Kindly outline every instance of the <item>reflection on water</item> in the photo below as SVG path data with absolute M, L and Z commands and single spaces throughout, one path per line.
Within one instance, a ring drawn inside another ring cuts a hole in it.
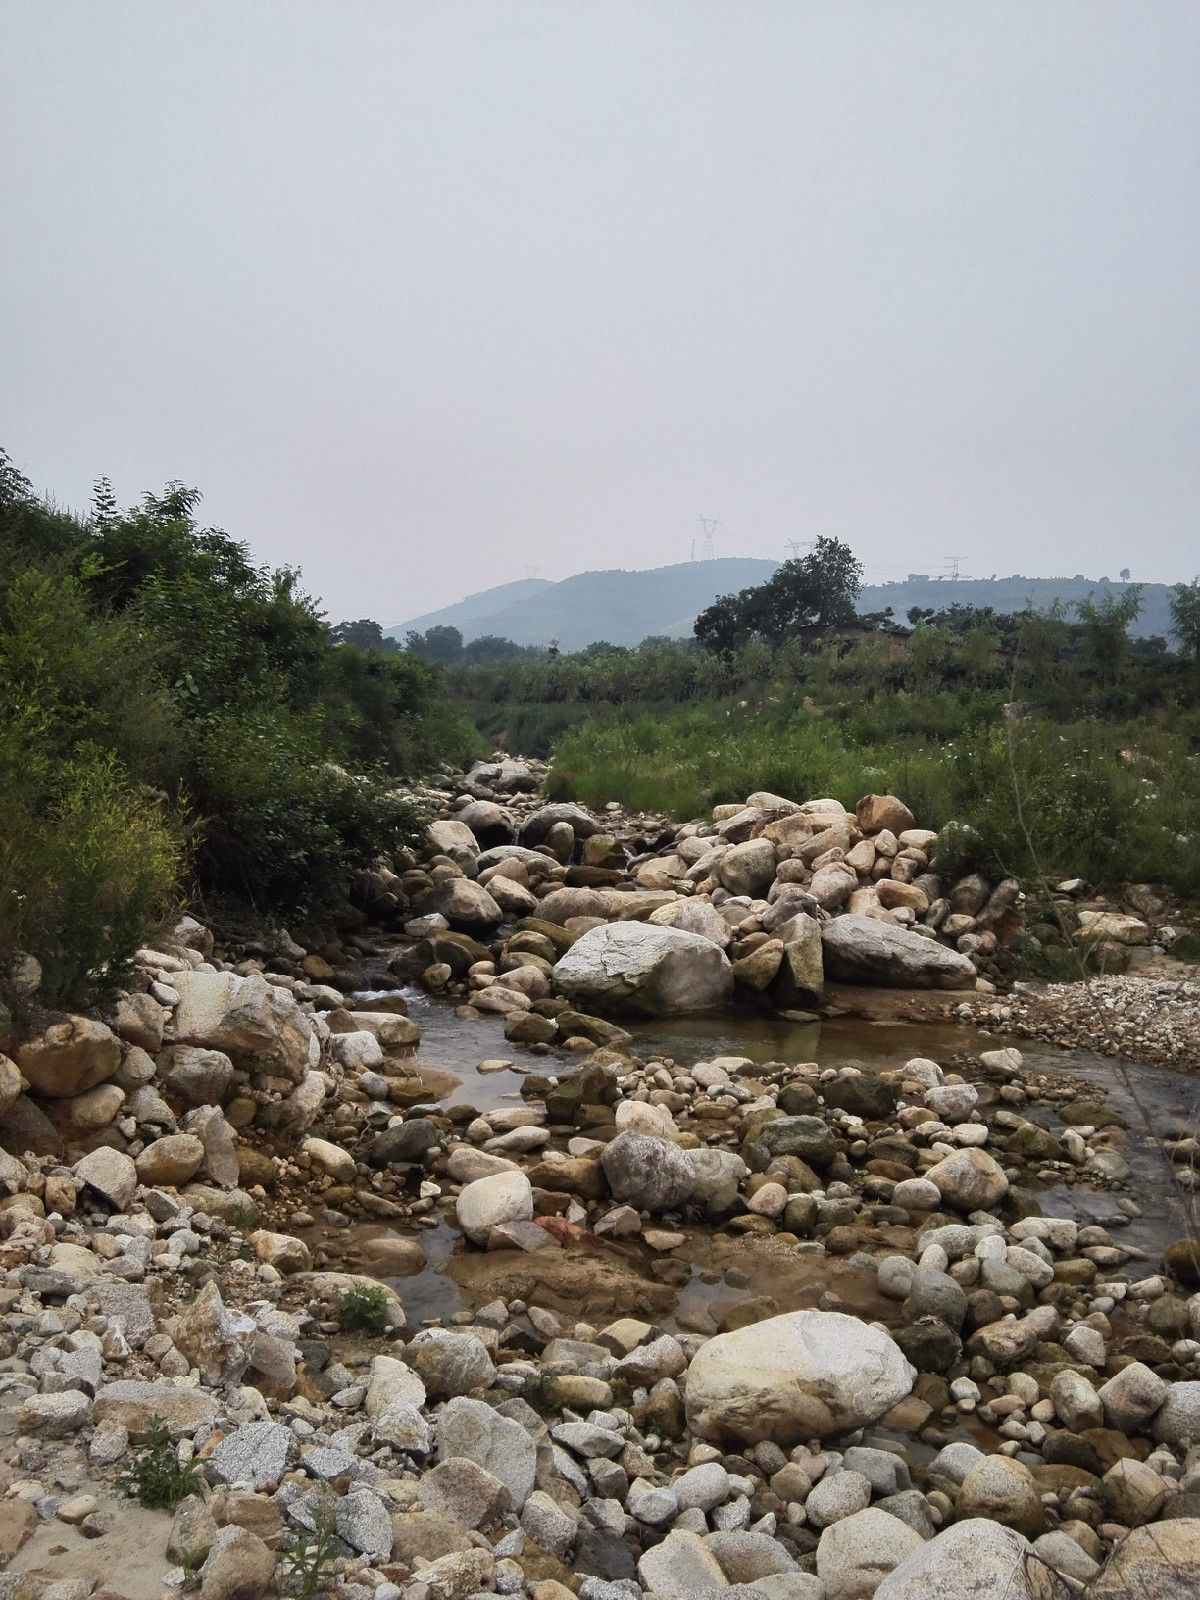
M 887 1071 L 923 1055 L 970 1075 L 970 1058 L 1012 1042 L 1021 1050 L 1029 1076 L 1079 1082 L 1119 1113 L 1130 1131 L 1121 1149 L 1130 1165 L 1126 1188 L 1113 1191 L 1084 1184 L 1040 1186 L 1031 1180 L 1045 1213 L 1120 1229 L 1119 1243 L 1148 1252 L 1146 1265 L 1130 1262 L 1125 1271 L 1135 1277 L 1156 1269 L 1162 1249 L 1184 1231 L 1183 1201 L 1146 1129 L 1146 1121 L 1159 1134 L 1196 1130 L 1200 1117 L 1200 1079 L 1153 1067 L 1121 1066 L 1106 1058 L 1025 1040 L 1013 1040 L 955 1023 L 868 1021 L 845 1018 L 801 1022 L 736 1007 L 722 1013 L 628 1022 L 634 1055 L 668 1057 L 684 1066 L 716 1056 L 744 1056 L 755 1062 L 815 1062 L 824 1067 L 852 1062 L 864 1070 Z M 560 1052 L 539 1055 L 507 1043 L 500 1017 L 458 1017 L 454 1004 L 413 988 L 403 989 L 411 1017 L 421 1026 L 420 1065 L 445 1069 L 463 1080 L 445 1104 L 470 1104 L 486 1112 L 518 1098 L 523 1071 L 566 1074 L 580 1066 L 579 1057 Z M 445 1222 L 415 1232 L 430 1261 L 419 1277 L 388 1281 L 401 1293 L 411 1323 L 449 1315 L 463 1305 L 461 1290 L 438 1268 L 461 1241 Z M 693 1277 L 680 1302 L 685 1306 L 738 1297 L 741 1291 L 721 1281 L 705 1285 L 708 1229 L 696 1229 L 686 1253 L 692 1258 Z M 1065 1125 L 1052 1108 L 1028 1106 L 1022 1112 L 1059 1135 Z M 516 1070 L 484 1075 L 476 1071 L 480 1060 L 512 1060 Z M 1123 1194 L 1131 1195 L 1142 1215 L 1129 1219 L 1116 1203 Z M 353 1003 L 366 1008 L 372 992 L 366 988 Z

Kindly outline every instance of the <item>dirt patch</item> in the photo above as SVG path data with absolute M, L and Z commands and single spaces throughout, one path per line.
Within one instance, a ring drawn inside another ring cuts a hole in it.
M 544 1250 L 531 1254 L 514 1251 L 471 1252 L 453 1256 L 441 1268 L 477 1304 L 499 1297 L 507 1300 L 518 1299 L 552 1310 L 571 1313 L 592 1320 L 634 1315 L 659 1319 L 671 1313 L 679 1291 L 646 1275 L 637 1260 L 604 1246 L 592 1250 Z
M 107 1494 L 100 1498 L 99 1510 L 112 1516 L 113 1529 L 99 1538 L 85 1537 L 75 1528 L 56 1520 L 41 1524 L 10 1564 L 9 1574 L 34 1574 L 43 1587 L 64 1579 L 89 1579 L 130 1600 L 162 1600 L 164 1575 L 173 1565 L 163 1554 L 173 1515 L 167 1511 L 147 1511 L 131 1500 Z

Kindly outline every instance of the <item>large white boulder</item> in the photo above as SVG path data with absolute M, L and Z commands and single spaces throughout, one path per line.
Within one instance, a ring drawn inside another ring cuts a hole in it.
M 170 983 L 180 996 L 174 1026 L 176 1041 L 223 1052 L 243 1069 L 264 1071 L 298 1084 L 315 1061 L 310 1058 L 315 1043 L 310 1021 L 291 994 L 257 974 L 239 976 L 229 972 L 173 972 Z
M 458 1196 L 456 1203 L 456 1218 L 464 1233 L 476 1243 L 485 1244 L 491 1229 L 506 1223 L 531 1220 L 534 1213 L 532 1189 L 528 1177 L 520 1170 L 498 1172 L 467 1183 Z
M 885 1331 L 842 1313 L 803 1310 L 780 1315 L 711 1339 L 699 1350 L 687 1374 L 686 1413 L 691 1431 L 714 1441 L 752 1443 L 770 1439 L 786 1448 L 801 1441 L 852 1430 L 875 1420 L 910 1393 L 916 1373 L 892 1338 Z
M 663 1016 L 711 1009 L 724 1005 L 731 995 L 734 981 L 731 965 L 723 950 L 709 939 L 678 929 L 628 922 L 596 927 L 583 934 L 553 968 L 557 987 L 584 1009 Z
M 836 981 L 885 986 L 954 989 L 973 988 L 977 974 L 969 958 L 917 933 L 866 915 L 846 914 L 832 918 L 821 927 L 825 975 Z

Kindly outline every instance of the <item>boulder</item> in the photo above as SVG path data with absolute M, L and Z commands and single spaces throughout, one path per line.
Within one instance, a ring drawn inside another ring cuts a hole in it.
M 134 1161 L 128 1155 L 106 1146 L 99 1146 L 83 1157 L 73 1168 L 75 1177 L 103 1198 L 116 1211 L 125 1211 L 137 1190 L 138 1178 Z
M 544 842 L 552 827 L 564 823 L 570 827 L 577 839 L 585 839 L 599 831 L 599 825 L 586 810 L 571 802 L 549 804 L 535 810 L 526 817 L 521 832 L 521 837 L 526 847 L 534 847 Z
M 1008 1192 L 1009 1184 L 1003 1170 L 993 1158 L 980 1148 L 970 1147 L 955 1152 L 927 1170 L 924 1176 L 937 1187 L 945 1202 L 959 1210 L 967 1212 L 990 1209 Z
M 817 1551 L 817 1574 L 825 1586 L 827 1600 L 871 1600 L 882 1578 L 925 1546 L 921 1536 L 897 1517 L 876 1507 L 861 1510 L 827 1526 L 821 1536 Z
M 654 1213 L 677 1210 L 689 1200 L 695 1181 L 695 1170 L 688 1154 L 665 1139 L 630 1128 L 622 1132 L 606 1146 L 601 1156 L 601 1165 L 614 1197 L 620 1202 Z
M 82 1016 L 72 1016 L 49 1026 L 40 1034 L 18 1045 L 15 1054 L 16 1065 L 35 1093 L 54 1098 L 78 1095 L 112 1078 L 121 1065 L 122 1050 L 119 1038 L 103 1023 Z
M 709 940 L 723 949 L 727 949 L 732 939 L 732 931 L 728 923 L 716 908 L 707 899 L 696 898 L 685 900 L 652 913 L 650 920 L 651 925 L 670 927 L 694 934 Z
M 843 982 L 901 987 L 954 989 L 973 988 L 977 970 L 967 957 L 921 935 L 868 916 L 845 913 L 821 925 L 825 976 Z
M 733 991 L 733 971 L 723 950 L 706 938 L 678 929 L 629 922 L 596 927 L 583 934 L 553 968 L 557 987 L 584 1009 L 662 1016 L 712 1009 L 724 1005 Z
M 215 1281 L 210 1279 L 193 1302 L 164 1324 L 164 1330 L 190 1365 L 198 1369 L 204 1381 L 211 1384 L 238 1382 L 249 1363 L 250 1341 L 256 1330 L 254 1321 L 243 1313 L 225 1306 Z
M 491 894 L 474 880 L 464 877 L 452 877 L 437 884 L 414 906 L 414 913 L 419 916 L 427 916 L 435 913 L 445 917 L 451 928 L 470 934 L 487 935 L 504 921 L 504 913 Z
M 730 846 L 716 866 L 716 877 L 731 894 L 758 898 L 765 895 L 775 877 L 777 862 L 775 845 L 768 838 L 759 838 Z
M 866 795 L 858 801 L 855 810 L 857 824 L 864 834 L 873 835 L 886 829 L 897 835 L 915 826 L 915 818 L 907 806 L 894 795 Z
M 192 1046 L 175 1046 L 167 1054 L 167 1063 L 163 1076 L 163 1084 L 168 1093 L 190 1106 L 215 1105 L 222 1103 L 232 1086 L 235 1068 L 229 1057 L 221 1051 L 204 1049 Z
M 853 1430 L 877 1419 L 910 1393 L 916 1373 L 891 1337 L 879 1329 L 842 1313 L 804 1310 L 773 1317 L 709 1340 L 695 1355 L 687 1376 L 686 1409 L 691 1431 L 714 1441 L 752 1443 L 768 1439 L 785 1447 L 813 1438 Z
M 407 1364 L 422 1382 L 431 1398 L 446 1399 L 489 1388 L 496 1374 L 486 1347 L 470 1333 L 430 1327 L 417 1334 L 406 1349 Z
M 1029 1541 L 1012 1529 L 981 1517 L 956 1523 L 913 1552 L 879 1583 L 874 1600 L 1069 1600 L 1076 1591 L 1038 1557 Z
M 1089 1600 L 1193 1600 L 1200 1591 L 1200 1518 L 1178 1517 L 1135 1529 L 1116 1547 L 1100 1575 L 1088 1591 Z
M 135 1161 L 135 1168 L 139 1182 L 151 1187 L 166 1185 L 173 1187 L 185 1183 L 199 1171 L 205 1159 L 205 1147 L 201 1139 L 190 1133 L 168 1135 L 152 1142 L 140 1152 Z
M 515 1170 L 498 1172 L 467 1183 L 456 1198 L 456 1215 L 458 1224 L 472 1241 L 484 1245 L 492 1228 L 511 1222 L 531 1220 L 534 1213 L 532 1189 L 529 1180 L 523 1172 Z
M 997 1454 L 985 1456 L 967 1472 L 959 1490 L 957 1509 L 960 1519 L 986 1518 L 995 1523 L 1001 1523 L 1032 1540 L 1045 1531 L 1046 1521 L 1038 1486 L 1029 1468 L 1013 1458 Z
M 315 1044 L 309 1020 L 291 994 L 257 974 L 242 977 L 231 973 L 190 971 L 172 974 L 172 985 L 181 996 L 175 1015 L 176 1041 L 222 1052 L 250 1072 L 268 1072 L 298 1084 L 314 1062 L 309 1058 Z
M 440 820 L 430 823 L 425 829 L 425 841 L 432 852 L 453 857 L 460 851 L 473 858 L 479 854 L 480 846 L 471 828 L 462 820 Z
M 536 1447 L 532 1436 L 519 1422 L 501 1415 L 486 1403 L 459 1395 L 448 1402 L 437 1420 L 437 1452 L 439 1461 L 455 1458 L 466 1458 L 483 1468 L 508 1488 L 515 1509 L 519 1512 L 534 1488 L 536 1472 Z

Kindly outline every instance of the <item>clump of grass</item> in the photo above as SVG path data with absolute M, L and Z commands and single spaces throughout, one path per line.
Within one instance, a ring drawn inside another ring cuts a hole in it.
M 381 1336 L 386 1331 L 388 1296 L 382 1288 L 368 1287 L 356 1287 L 338 1295 L 334 1308 L 337 1319 L 344 1331 L 359 1331 Z
M 325 1497 L 313 1511 L 314 1527 L 310 1529 L 302 1527 L 290 1528 L 284 1536 L 280 1553 L 288 1590 L 300 1600 L 311 1600 L 319 1593 L 330 1588 L 334 1580 L 334 1563 L 345 1549 L 337 1535 L 336 1506 L 331 1498 Z
M 161 1417 L 151 1416 L 143 1432 L 131 1436 L 132 1457 L 118 1478 L 117 1486 L 147 1509 L 172 1509 L 188 1496 L 202 1494 L 204 1481 L 193 1466 L 181 1464 L 170 1441 L 167 1426 Z

